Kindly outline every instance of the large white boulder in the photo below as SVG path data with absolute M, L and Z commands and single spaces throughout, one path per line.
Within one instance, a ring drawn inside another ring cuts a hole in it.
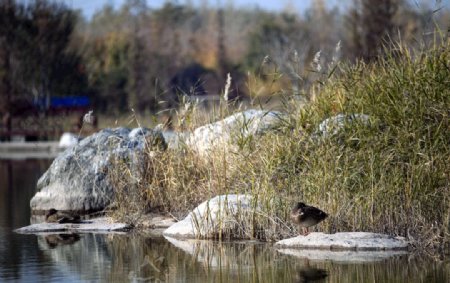
M 132 167 L 139 166 L 143 159 L 141 157 L 145 148 L 156 146 L 162 148 L 167 147 L 161 133 L 149 129 L 141 128 L 132 130 L 125 128 L 117 128 L 115 129 L 105 129 L 88 137 L 61 153 L 53 162 L 48 170 L 42 175 L 37 184 L 38 191 L 30 202 L 31 209 L 36 212 L 46 211 L 52 208 L 65 211 L 91 211 L 100 210 L 109 205 L 113 198 L 114 192 L 107 173 L 112 168 L 115 157 L 131 163 Z
M 254 206 L 250 195 L 236 194 L 231 194 L 229 195 L 220 195 L 202 203 L 189 213 L 187 217 L 171 226 L 163 232 L 163 235 L 178 238 L 210 238 L 215 237 L 220 230 L 228 228 L 238 223 L 241 217 L 252 211 Z

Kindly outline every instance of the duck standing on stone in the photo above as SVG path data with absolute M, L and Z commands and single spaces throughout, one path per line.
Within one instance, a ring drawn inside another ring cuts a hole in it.
M 299 230 L 299 234 L 305 236 L 309 234 L 308 227 L 314 226 L 322 221 L 329 216 L 328 214 L 321 210 L 315 207 L 306 205 L 302 202 L 298 202 L 291 211 L 290 216 L 291 220 L 298 225 Z M 303 235 L 300 231 L 300 227 L 303 231 Z
M 79 215 L 71 215 L 59 212 L 59 211 L 53 208 L 51 208 L 47 213 L 45 217 L 45 221 L 49 223 L 61 223 L 59 224 L 68 223 L 82 223 L 81 219 Z

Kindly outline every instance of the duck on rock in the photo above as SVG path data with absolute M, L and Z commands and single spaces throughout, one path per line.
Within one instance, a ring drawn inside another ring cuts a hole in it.
M 300 235 L 304 235 L 305 236 L 309 234 L 308 229 L 310 227 L 316 225 L 328 217 L 328 214 L 316 207 L 307 205 L 302 202 L 298 202 L 291 211 L 290 217 L 293 222 L 298 225 Z M 302 234 L 300 230 L 304 230 Z
M 60 212 L 57 210 L 53 208 L 51 208 L 47 213 L 45 217 L 45 221 L 49 223 L 61 223 L 59 224 L 68 223 L 82 223 L 81 219 L 79 215 L 72 215 Z

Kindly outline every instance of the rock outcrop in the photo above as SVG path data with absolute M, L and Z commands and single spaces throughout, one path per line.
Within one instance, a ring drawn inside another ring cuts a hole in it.
M 100 210 L 109 205 L 114 195 L 114 191 L 108 177 L 107 171 L 111 168 L 113 159 L 117 157 L 131 162 L 137 166 L 143 161 L 140 157 L 145 148 L 153 148 L 166 149 L 166 144 L 161 133 L 150 129 L 140 128 L 131 130 L 126 128 L 117 128 L 113 129 L 105 129 L 88 137 L 61 153 L 53 162 L 48 170 L 42 175 L 37 184 L 38 191 L 29 204 L 33 212 L 42 212 L 52 208 L 64 211 L 74 211 L 83 212 Z

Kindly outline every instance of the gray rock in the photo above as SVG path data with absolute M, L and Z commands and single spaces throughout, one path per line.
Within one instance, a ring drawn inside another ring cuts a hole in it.
M 132 166 L 138 166 L 142 161 L 141 154 L 146 147 L 165 149 L 167 146 L 161 133 L 143 128 L 135 129 L 131 131 L 126 128 L 116 128 L 114 129 L 105 129 L 88 137 L 61 153 L 53 162 L 49 168 L 38 181 L 37 186 L 38 192 L 31 200 L 30 205 L 33 212 L 41 212 L 52 208 L 65 211 L 91 211 L 100 210 L 108 206 L 113 198 L 114 192 L 106 173 L 111 168 L 114 157 L 131 162 Z
M 66 231 L 75 232 L 112 232 L 125 231 L 130 229 L 130 225 L 123 223 L 114 223 L 111 219 L 106 217 L 100 218 L 85 220 L 80 223 L 66 223 L 62 224 L 58 223 L 47 223 L 45 222 L 33 224 L 25 227 L 20 228 L 15 230 L 15 232 L 23 234 L 36 234 L 48 232 L 68 232 Z
M 217 147 L 220 146 L 235 147 L 239 140 L 247 138 L 253 135 L 259 135 L 278 127 L 284 115 L 282 113 L 275 111 L 267 111 L 252 109 L 234 114 L 220 121 L 197 128 L 192 134 L 187 137 L 185 142 L 187 147 L 192 149 L 202 155 L 206 155 Z
M 281 240 L 275 244 L 276 247 L 285 248 L 296 248 L 325 249 L 356 250 L 398 250 L 407 249 L 409 244 L 404 237 L 393 237 L 388 235 L 368 232 L 343 232 L 332 234 L 328 234 L 316 232 L 305 236 L 299 236 L 292 238 Z
M 315 134 L 319 136 L 325 137 L 337 134 L 346 124 L 355 123 L 361 123 L 365 125 L 369 125 L 369 116 L 365 114 L 360 114 L 355 114 L 347 115 L 343 114 L 339 114 L 335 116 L 326 119 L 320 123 L 317 130 Z

